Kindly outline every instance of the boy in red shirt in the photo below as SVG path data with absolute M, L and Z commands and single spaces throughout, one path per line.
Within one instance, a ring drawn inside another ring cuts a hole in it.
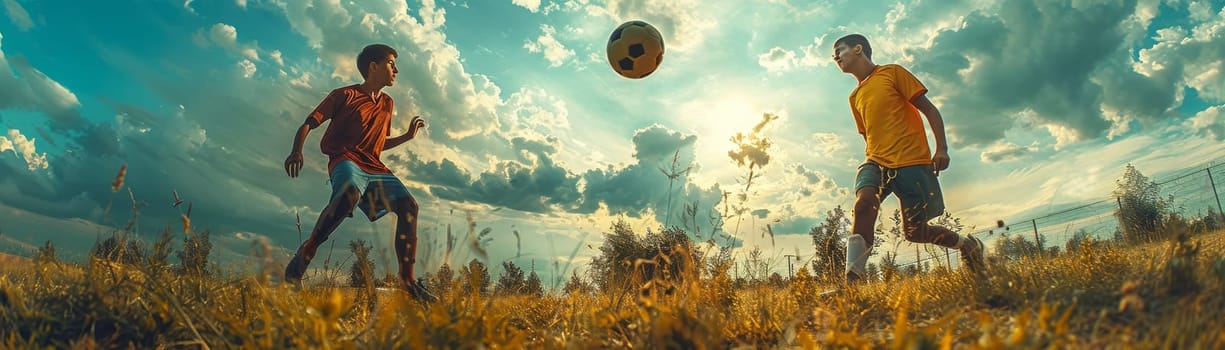
M 297 130 L 291 151 L 285 162 L 285 169 L 291 178 L 298 176 L 303 164 L 302 146 L 310 131 L 318 127 L 325 121 L 331 121 L 321 140 L 321 151 L 329 157 L 328 167 L 332 189 L 331 199 L 318 218 L 309 238 L 302 244 L 286 267 L 285 281 L 298 284 L 319 247 L 346 217 L 351 217 L 354 208 L 360 208 L 372 222 L 391 212 L 396 214 L 395 245 L 402 287 L 416 299 L 426 301 L 438 300 L 415 278 L 413 270 L 417 240 L 418 205 L 401 181 L 380 160 L 381 152 L 412 140 L 425 123 L 420 117 L 413 117 L 407 133 L 389 139 L 394 101 L 381 89 L 393 85 L 398 71 L 395 61 L 398 55 L 394 49 L 386 45 L 374 44 L 364 48 L 357 58 L 357 68 L 365 79 L 363 83 L 338 88 L 330 92 Z

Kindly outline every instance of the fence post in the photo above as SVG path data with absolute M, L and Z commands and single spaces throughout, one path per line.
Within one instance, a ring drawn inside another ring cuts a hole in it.
M 916 254 L 915 260 L 916 270 L 922 272 L 922 268 L 921 261 L 922 261 L 919 246 L 918 244 L 915 244 Z
M 1212 175 L 1211 171 L 1211 167 L 1206 168 L 1206 169 L 1214 195 L 1215 196 L 1218 208 L 1218 215 L 1225 215 L 1225 210 L 1222 210 L 1222 206 L 1219 194 Z
M 1037 252 L 1039 257 L 1043 257 L 1043 248 L 1039 239 L 1038 229 L 1036 225 L 1036 218 L 1030 221 L 1032 223 L 1035 240 L 1035 245 L 1038 251 Z
M 1116 197 L 1116 201 L 1119 209 L 1119 213 L 1117 216 L 1119 223 L 1119 229 L 1118 231 L 1122 233 L 1122 236 L 1125 241 L 1130 238 L 1128 232 L 1129 228 L 1126 223 L 1124 216 L 1125 213 L 1121 201 L 1121 197 Z

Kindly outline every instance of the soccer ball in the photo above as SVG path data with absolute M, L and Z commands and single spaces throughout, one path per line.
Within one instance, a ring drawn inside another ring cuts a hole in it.
M 612 32 L 607 45 L 607 54 L 610 65 L 619 74 L 627 78 L 636 79 L 646 77 L 655 71 L 662 61 L 664 52 L 664 42 L 660 33 L 654 26 L 642 21 L 630 21 L 620 25 Z

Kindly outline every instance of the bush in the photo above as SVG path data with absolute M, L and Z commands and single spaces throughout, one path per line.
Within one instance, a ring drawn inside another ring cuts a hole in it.
M 208 275 L 208 259 L 212 246 L 209 236 L 209 231 L 206 230 L 195 234 L 189 233 L 185 235 L 184 240 L 183 249 L 176 253 L 181 262 L 182 273 L 192 275 Z
M 1149 242 L 1162 238 L 1161 226 L 1163 214 L 1168 210 L 1169 202 L 1161 198 L 1159 185 L 1152 181 L 1129 163 L 1125 168 L 1124 173 L 1120 179 L 1116 181 L 1117 187 L 1113 194 L 1117 197 L 1119 207 L 1116 212 L 1124 240 L 1129 243 Z
M 814 278 L 822 283 L 833 283 L 844 279 L 846 267 L 846 243 L 841 241 L 849 235 L 850 222 L 840 205 L 827 213 L 827 217 L 821 226 L 813 227 L 810 232 L 816 251 L 816 256 L 812 263 Z
M 648 231 L 644 236 L 638 236 L 625 221 L 621 220 L 613 224 L 611 233 L 607 233 L 599 254 L 592 260 L 590 273 L 598 288 L 605 291 L 620 288 L 631 288 L 647 281 L 659 278 L 680 281 L 692 276 L 698 276 L 697 262 L 702 261 L 692 241 L 685 232 L 677 228 L 669 229 L 658 232 Z

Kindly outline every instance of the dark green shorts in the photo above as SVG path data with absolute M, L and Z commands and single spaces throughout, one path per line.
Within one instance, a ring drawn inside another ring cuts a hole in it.
M 894 169 L 885 167 L 873 162 L 867 162 L 859 167 L 856 178 L 855 189 L 856 194 L 863 187 L 875 187 L 879 189 L 878 194 L 879 200 L 883 202 L 890 194 L 896 194 L 901 203 L 902 215 L 908 224 L 924 223 L 943 214 L 945 209 L 942 195 L 938 180 L 933 167 L 929 165 L 922 165 L 910 166 Z

